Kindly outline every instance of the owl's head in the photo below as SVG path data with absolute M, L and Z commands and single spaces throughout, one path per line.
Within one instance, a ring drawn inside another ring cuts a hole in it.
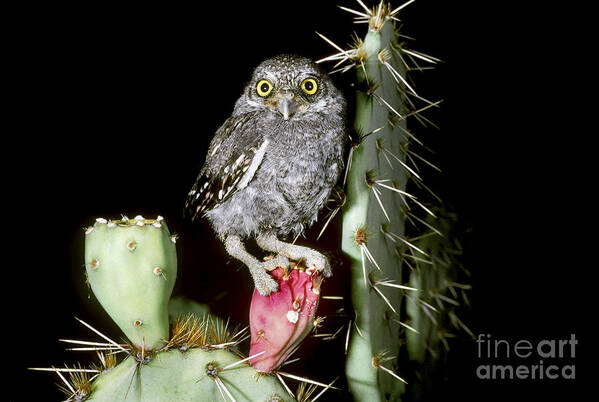
M 279 55 L 263 62 L 256 67 L 252 75 L 252 79 L 246 87 L 243 95 L 237 103 L 236 108 L 242 111 L 249 111 L 262 110 L 271 113 L 284 120 L 299 118 L 307 112 L 334 112 L 330 107 L 338 103 L 341 108 L 343 101 L 339 92 L 333 85 L 327 75 L 321 72 L 317 65 L 308 58 L 292 55 Z

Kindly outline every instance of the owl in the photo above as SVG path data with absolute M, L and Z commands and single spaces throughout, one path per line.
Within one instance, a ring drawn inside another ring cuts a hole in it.
M 330 263 L 323 254 L 310 248 L 286 242 L 289 237 L 298 235 L 316 221 L 319 211 L 324 205 L 344 168 L 343 157 L 348 138 L 345 119 L 345 101 L 342 94 L 327 76 L 308 58 L 292 55 L 280 55 L 263 62 L 256 67 L 249 82 L 236 102 L 232 114 L 217 131 L 209 147 L 204 164 L 187 198 L 186 211 L 193 221 L 203 216 L 208 219 L 230 255 L 247 265 L 259 294 L 267 295 L 278 289 L 278 283 L 267 272 L 277 267 L 288 268 L 290 259 L 302 261 L 307 267 L 320 271 L 326 276 L 331 276 Z M 243 243 L 253 238 L 259 247 L 275 254 L 275 258 L 263 262 L 247 251 Z

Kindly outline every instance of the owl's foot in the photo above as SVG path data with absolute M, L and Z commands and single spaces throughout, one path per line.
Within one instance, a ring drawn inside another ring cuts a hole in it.
M 332 272 L 330 264 L 328 258 L 322 254 L 314 250 L 306 248 L 305 254 L 301 257 L 305 262 L 306 267 L 315 269 L 320 272 L 326 277 L 332 277 Z
M 289 268 L 290 264 L 289 260 L 286 256 L 280 255 L 270 258 L 262 263 L 264 269 L 268 271 L 272 271 L 278 267 L 280 267 L 286 270 Z
M 262 296 L 266 296 L 273 292 L 277 291 L 279 286 L 278 281 L 271 277 L 271 275 L 266 271 L 271 271 L 279 267 L 280 267 L 286 270 L 289 268 L 289 261 L 287 257 L 283 256 L 279 256 L 263 262 L 257 262 L 254 264 L 249 265 L 250 272 L 254 281 L 255 287 Z
M 275 252 L 290 259 L 303 262 L 306 268 L 313 269 L 321 272 L 326 277 L 332 276 L 332 270 L 328 258 L 319 252 L 310 248 L 283 242 L 279 240 L 273 235 L 259 235 L 256 240 L 259 246 L 265 250 Z
M 278 290 L 278 282 L 270 276 L 268 272 L 278 267 L 286 269 L 289 267 L 289 260 L 284 256 L 278 256 L 267 261 L 261 262 L 246 251 L 240 237 L 235 235 L 228 235 L 225 240 L 225 247 L 228 253 L 233 257 L 243 262 L 248 267 L 254 282 L 255 287 L 261 295 L 265 296 L 273 292 Z

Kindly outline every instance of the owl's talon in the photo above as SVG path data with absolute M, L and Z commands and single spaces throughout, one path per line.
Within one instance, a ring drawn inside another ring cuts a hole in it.
M 255 287 L 262 296 L 266 296 L 273 292 L 277 291 L 279 287 L 278 282 L 266 271 L 271 271 L 279 267 L 287 270 L 289 267 L 289 258 L 280 255 L 276 257 L 256 264 L 250 268 L 250 271 L 254 280 Z
M 313 268 L 322 273 L 326 277 L 332 277 L 332 272 L 331 267 L 327 257 L 317 252 L 313 251 L 314 252 L 307 256 L 306 261 L 306 266 L 309 268 Z
M 285 270 L 289 269 L 290 264 L 289 259 L 282 255 L 280 255 L 275 257 L 261 263 L 262 267 L 267 271 L 271 271 L 279 267 L 284 269 Z
M 262 296 L 267 296 L 272 293 L 277 291 L 279 287 L 279 283 L 264 271 L 266 277 L 258 279 L 254 278 L 255 283 L 255 287 Z

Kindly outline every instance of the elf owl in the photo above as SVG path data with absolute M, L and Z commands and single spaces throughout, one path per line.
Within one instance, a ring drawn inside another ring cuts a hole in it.
M 259 294 L 266 295 L 277 290 L 278 284 L 267 272 L 277 267 L 288 267 L 290 259 L 303 261 L 306 266 L 321 271 L 326 277 L 331 275 L 330 264 L 325 256 L 310 248 L 289 243 L 281 240 L 300 233 L 315 221 L 343 169 L 343 154 L 347 139 L 345 120 L 345 100 L 328 76 L 321 72 L 315 64 L 307 58 L 291 55 L 281 55 L 262 62 L 253 72 L 251 80 L 236 103 L 232 114 L 217 131 L 209 147 L 205 161 L 196 181 L 188 195 L 186 210 L 193 220 L 203 216 L 209 220 L 230 255 L 247 265 Z M 275 253 L 276 257 L 262 262 L 245 250 L 244 241 L 253 238 L 263 250 Z

